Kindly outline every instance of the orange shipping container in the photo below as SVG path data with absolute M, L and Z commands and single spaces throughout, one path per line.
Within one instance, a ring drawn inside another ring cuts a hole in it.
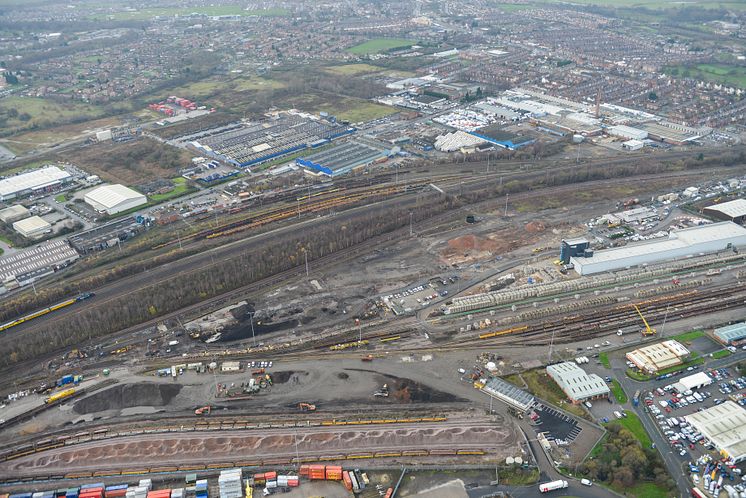
M 391 497 L 393 494 L 393 488 L 388 488 L 388 489 L 384 497 L 385 498 L 391 498 Z
M 350 491 L 352 490 L 352 484 L 349 475 L 348 471 L 344 471 L 342 475 L 344 485 L 347 490 Z
M 318 465 L 314 464 L 316 465 L 309 465 L 309 468 L 310 472 L 322 472 L 322 474 L 325 470 L 325 465 Z
M 305 464 L 307 465 L 301 465 L 300 468 L 300 472 L 299 472 L 301 476 L 308 476 L 310 472 L 310 470 L 309 465 Z
M 266 480 L 270 480 L 278 478 L 277 477 L 277 472 L 275 471 L 271 471 L 273 472 L 266 472 L 264 476 Z

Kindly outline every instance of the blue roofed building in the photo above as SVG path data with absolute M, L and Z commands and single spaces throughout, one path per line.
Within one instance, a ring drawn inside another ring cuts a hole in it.
M 714 335 L 715 338 L 723 344 L 730 345 L 743 342 L 746 337 L 746 322 L 741 322 L 714 329 Z

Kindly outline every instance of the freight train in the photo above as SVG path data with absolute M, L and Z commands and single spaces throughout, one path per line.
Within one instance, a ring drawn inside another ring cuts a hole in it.
M 482 456 L 488 453 L 482 449 L 439 449 L 435 450 L 410 450 L 340 454 L 322 456 L 271 458 L 258 458 L 250 460 L 239 460 L 231 462 L 200 464 L 188 464 L 169 466 L 134 468 L 114 470 L 107 470 L 71 472 L 46 476 L 36 476 L 31 479 L 36 481 L 74 479 L 155 474 L 217 470 L 233 468 L 256 467 L 265 467 L 281 465 L 295 465 L 301 463 L 382 458 L 394 458 L 406 456 L 452 456 L 456 457 L 469 456 Z M 9 484 L 26 481 L 23 477 L 18 476 L 0 481 L 0 483 Z
M 54 305 L 21 317 L 0 326 L 0 331 L 2 331 L 21 324 L 39 317 L 41 316 L 60 309 L 90 298 L 96 294 L 89 292 L 85 292 L 75 297 Z

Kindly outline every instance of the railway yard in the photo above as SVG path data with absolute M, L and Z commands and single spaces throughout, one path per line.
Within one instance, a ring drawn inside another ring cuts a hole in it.
M 22 308 L 2 325 L 0 344 L 16 358 L 2 373 L 15 379 L 2 410 L 0 479 L 9 492 L 84 484 L 92 479 L 115 483 L 146 478 L 173 488 L 189 472 L 211 479 L 225 469 L 242 468 L 261 484 L 263 471 L 298 473 L 301 465 L 342 465 L 345 469 L 364 468 L 375 478 L 370 497 L 398 487 L 393 469 L 408 466 L 411 478 L 434 469 L 472 469 L 471 482 L 440 480 L 436 491 L 405 481 L 402 492 L 467 496 L 472 489 L 533 497 L 537 483 L 570 477 L 570 489 L 579 496 L 612 496 L 614 488 L 588 490 L 571 475 L 584 476 L 589 460 L 610 431 L 608 412 L 595 401 L 591 410 L 535 383 L 546 365 L 590 355 L 600 376 L 606 377 L 600 358 L 680 334 L 744 319 L 746 256 L 737 242 L 693 255 L 580 276 L 567 261 L 558 261 L 563 241 L 587 237 L 597 250 L 618 245 L 612 228 L 596 228 L 599 216 L 619 211 L 632 196 L 656 213 L 653 221 L 626 224 L 621 236 L 632 245 L 644 235 L 654 244 L 662 231 L 714 226 L 694 199 L 674 204 L 655 203 L 657 197 L 696 186 L 704 193 L 735 185 L 729 196 L 738 196 L 746 180 L 738 166 L 655 171 L 653 166 L 630 171 L 626 159 L 577 163 L 560 160 L 526 169 L 521 162 L 475 163 L 460 169 L 439 166 L 295 186 L 233 206 L 214 218 L 194 219 L 187 228 L 169 225 L 141 236 L 118 255 L 105 254 L 95 266 L 77 263 L 69 273 L 52 274 L 38 290 L 44 306 Z M 344 486 L 328 481 L 301 485 L 309 493 L 344 496 Z M 622 381 L 629 393 L 649 381 L 635 374 Z M 697 354 L 700 359 L 720 349 L 712 340 Z M 684 492 L 690 483 L 674 479 L 670 493 Z M 659 466 L 678 466 L 665 455 Z M 685 157 L 685 152 L 669 152 L 665 157 Z
M 298 466 L 316 464 L 366 468 L 373 475 L 402 465 L 420 468 L 498 468 L 498 475 L 538 472 L 534 480 L 550 480 L 582 465 L 607 431 L 607 414 L 553 398 L 524 379 L 546 365 L 585 356 L 610 355 L 667 337 L 741 320 L 746 298 L 746 253 L 730 249 L 579 277 L 557 261 L 561 240 L 588 235 L 588 221 L 615 210 L 629 196 L 647 199 L 694 185 L 710 190 L 739 175 L 738 168 L 637 175 L 633 188 L 627 178 L 610 178 L 510 192 L 496 198 L 482 193 L 517 180 L 542 178 L 546 173 L 505 166 L 503 171 L 435 172 L 411 172 L 405 183 L 389 175 L 311 190 L 302 186 L 261 206 L 236 207 L 221 223 L 196 225 L 189 233 L 166 232 L 157 239 L 144 241 L 153 266 L 92 288 L 78 287 L 82 294 L 6 322 L 1 340 L 4 345 L 75 323 L 146 290 L 186 277 L 197 279 L 227 260 L 249 261 L 271 242 L 304 234 L 304 248 L 294 247 L 284 270 L 236 283 L 222 291 L 131 325 L 59 350 L 49 349 L 39 361 L 22 361 L 4 374 L 25 370 L 27 381 L 16 381 L 3 411 L 1 478 L 8 490 L 47 487 L 57 481 L 75 483 L 94 478 L 114 482 L 150 477 L 166 485 L 189 471 L 214 476 L 222 469 L 297 471 Z M 382 232 L 369 231 L 364 239 L 328 249 L 312 235 L 331 225 L 340 230 L 354 229 L 365 216 L 385 220 L 388 213 L 397 221 Z M 655 223 L 632 233 L 651 233 L 671 227 L 684 229 L 711 222 L 684 203 L 666 208 Z M 491 378 L 507 378 L 526 394 L 490 394 L 483 386 Z M 477 488 L 490 487 L 489 470 L 473 477 Z M 504 491 L 531 497 L 527 489 L 512 487 L 508 476 Z M 510 396 L 532 400 L 527 409 L 519 409 Z M 80 282 L 98 270 L 86 270 L 69 277 Z M 83 376 L 81 381 L 55 382 L 67 374 Z M 559 165 L 557 171 L 573 172 L 573 165 Z M 648 322 L 658 333 L 645 335 Z

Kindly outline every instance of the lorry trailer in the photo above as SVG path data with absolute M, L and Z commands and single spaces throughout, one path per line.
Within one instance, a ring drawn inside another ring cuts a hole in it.
M 552 482 L 543 483 L 539 485 L 539 491 L 542 493 L 550 492 L 555 490 L 564 489 L 568 488 L 568 481 L 562 480 L 550 481 Z

